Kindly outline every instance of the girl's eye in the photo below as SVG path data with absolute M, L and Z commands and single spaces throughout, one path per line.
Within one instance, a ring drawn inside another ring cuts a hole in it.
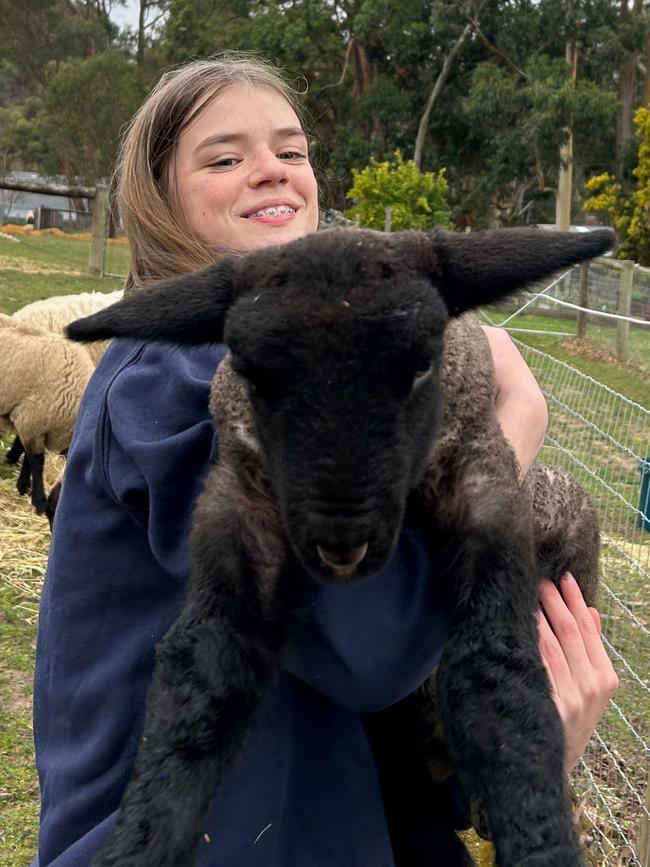
M 238 159 L 234 157 L 226 157 L 215 160 L 209 164 L 210 167 L 225 168 L 231 167 L 238 163 Z
M 290 161 L 302 159 L 306 159 L 306 154 L 300 152 L 296 152 L 289 151 L 285 152 L 282 152 L 277 156 L 282 159 Z

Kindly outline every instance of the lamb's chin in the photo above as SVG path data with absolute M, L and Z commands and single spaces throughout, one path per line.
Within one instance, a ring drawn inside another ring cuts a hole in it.
M 315 545 L 313 554 L 306 555 L 301 551 L 294 549 L 297 559 L 308 575 L 317 582 L 325 585 L 348 586 L 370 579 L 379 573 L 387 564 L 394 550 L 394 545 L 388 546 L 379 543 L 375 546 L 369 546 L 367 554 L 362 561 L 355 566 L 348 569 L 343 567 L 335 569 L 322 561 L 316 552 Z

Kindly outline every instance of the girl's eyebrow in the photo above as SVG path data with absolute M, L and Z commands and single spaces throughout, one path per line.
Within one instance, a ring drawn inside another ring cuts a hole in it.
M 208 137 L 198 144 L 195 150 L 199 151 L 205 148 L 219 144 L 244 141 L 250 137 L 245 133 L 225 133 L 218 133 Z M 282 138 L 298 136 L 306 140 L 307 138 L 306 134 L 302 128 L 293 126 L 280 128 L 273 130 L 273 138 Z

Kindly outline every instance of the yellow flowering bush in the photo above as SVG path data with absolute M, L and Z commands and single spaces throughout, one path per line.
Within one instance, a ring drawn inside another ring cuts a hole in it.
M 602 214 L 617 232 L 619 239 L 619 258 L 632 259 L 644 265 L 650 265 L 650 109 L 638 108 L 634 119 L 639 147 L 637 165 L 633 171 L 636 181 L 635 189 L 626 194 L 612 175 L 605 173 L 590 178 L 587 183 L 587 188 L 592 194 L 583 206 L 583 211 Z

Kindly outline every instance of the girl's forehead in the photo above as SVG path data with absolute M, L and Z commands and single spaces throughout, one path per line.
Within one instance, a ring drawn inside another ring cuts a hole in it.
M 263 117 L 268 116 L 268 120 L 282 128 L 289 124 L 296 127 L 302 127 L 295 110 L 285 95 L 270 86 L 243 83 L 230 85 L 216 93 L 207 93 L 200 99 L 190 115 L 181 132 L 181 137 L 186 134 L 199 133 L 207 128 L 217 131 L 223 129 L 228 132 L 237 132 L 257 125 Z M 232 130 L 233 125 L 238 128 Z

